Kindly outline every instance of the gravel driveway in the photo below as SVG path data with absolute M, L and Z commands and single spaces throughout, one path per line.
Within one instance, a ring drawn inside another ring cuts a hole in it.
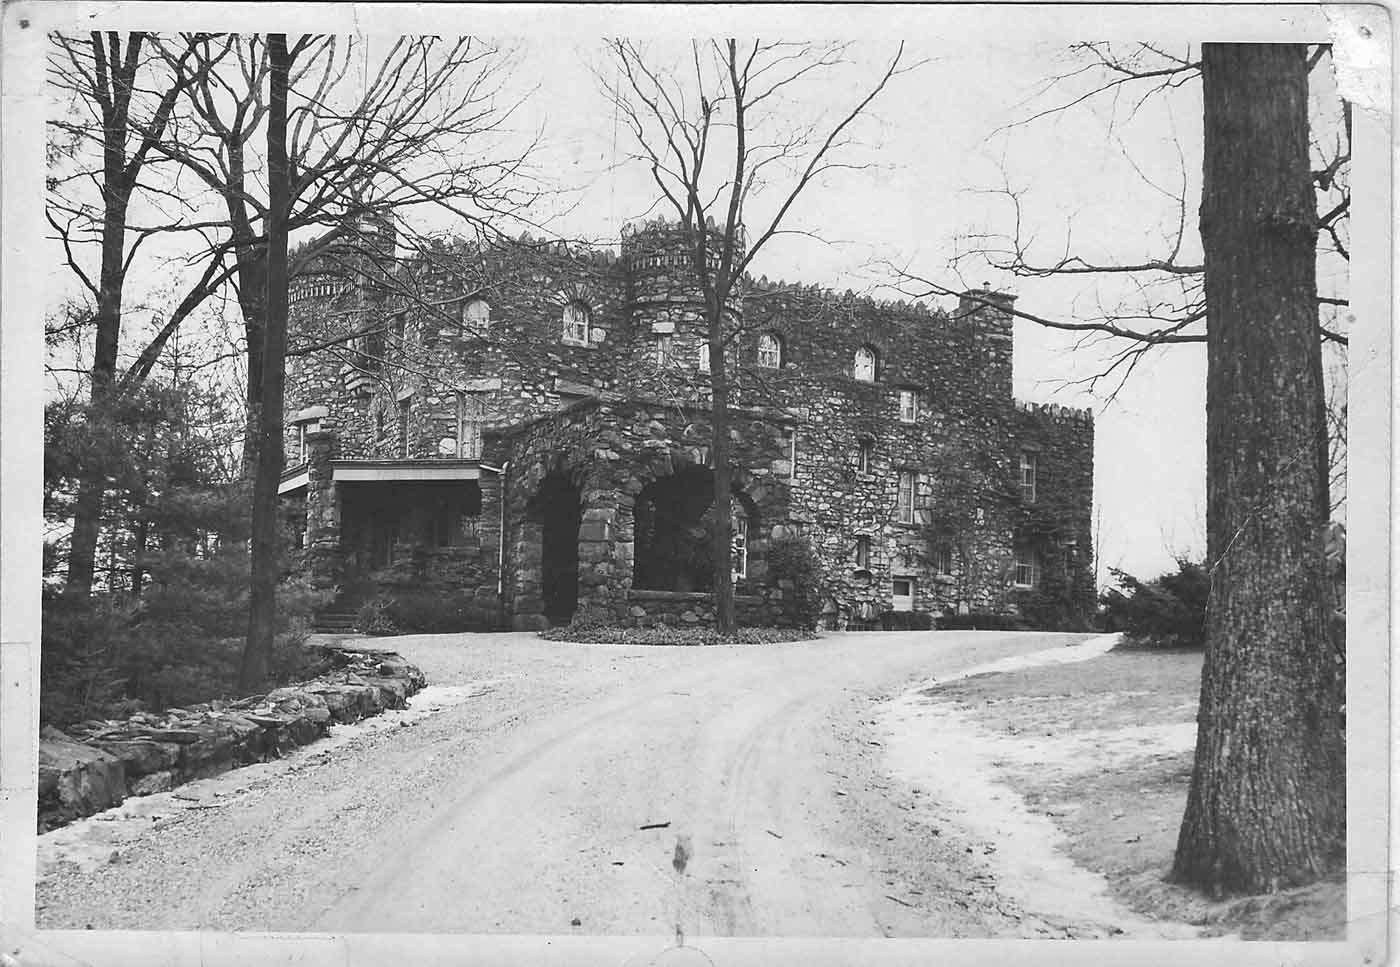
M 1098 935 L 1099 925 L 1046 924 L 998 893 L 984 844 L 943 820 L 922 796 L 887 777 L 871 710 L 873 698 L 894 694 L 912 682 L 1016 654 L 1081 640 L 1084 636 L 977 632 L 836 633 L 808 643 L 701 648 L 580 645 L 544 641 L 527 634 L 403 637 L 375 642 L 399 650 L 437 685 L 476 684 L 476 697 L 405 727 L 369 730 L 290 771 L 249 779 L 217 808 L 184 811 L 160 820 L 95 871 L 58 864 L 44 871 L 38 888 L 40 928 L 626 934 L 753 935 L 1005 937 Z

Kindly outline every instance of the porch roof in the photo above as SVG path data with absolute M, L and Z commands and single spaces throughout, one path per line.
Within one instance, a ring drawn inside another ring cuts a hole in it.
M 478 460 L 430 458 L 426 459 L 405 459 L 383 460 L 361 459 L 339 459 L 331 461 L 332 477 L 335 482 L 453 481 L 480 479 L 480 464 Z

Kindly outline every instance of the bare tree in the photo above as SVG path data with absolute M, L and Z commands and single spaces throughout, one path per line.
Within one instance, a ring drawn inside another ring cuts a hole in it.
M 382 56 L 373 59 L 363 40 L 325 35 L 308 37 L 289 74 L 288 149 L 290 176 L 288 234 L 319 227 L 325 231 L 313 244 L 301 247 L 289 270 L 291 277 L 317 260 L 345 256 L 340 271 L 358 276 L 371 273 L 376 286 L 392 286 L 395 280 L 379 241 L 359 234 L 367 216 L 396 223 L 399 247 L 421 245 L 424 238 L 411 232 L 411 216 L 418 209 L 437 209 L 482 232 L 493 232 L 496 219 L 520 214 L 538 194 L 527 187 L 524 171 L 529 146 L 505 147 L 501 142 L 513 105 L 501 102 L 500 87 L 512 64 L 507 52 L 474 38 L 407 37 L 396 40 Z M 261 346 L 265 312 L 266 268 L 264 227 L 268 208 L 261 189 L 257 137 L 268 118 L 263 92 L 269 69 L 264 40 L 257 36 L 189 37 L 169 46 L 164 58 L 184 84 L 190 126 L 156 148 L 196 177 L 214 195 L 218 212 L 209 216 L 209 227 L 225 239 L 237 268 L 236 283 L 247 348 L 248 441 L 245 446 L 245 474 L 252 475 L 256 449 L 253 439 L 263 396 Z M 188 44 L 195 52 L 182 70 L 178 52 Z
M 784 116 L 781 104 L 796 89 L 819 78 L 847 60 L 848 45 L 750 41 L 692 41 L 684 66 L 672 70 L 627 39 L 607 44 L 617 77 L 601 81 L 633 138 L 632 159 L 646 166 L 666 206 L 676 218 L 690 250 L 690 261 L 704 299 L 704 318 L 708 343 L 715 523 L 712 552 L 717 630 L 731 634 L 736 624 L 731 568 L 732 520 L 722 510 L 730 505 L 732 472 L 729 421 L 731 378 L 726 353 L 739 334 L 732 302 L 737 287 L 754 258 L 776 236 L 791 229 L 784 225 L 803 190 L 825 173 L 855 166 L 841 158 L 852 142 L 851 127 L 902 68 L 903 44 L 854 105 L 831 120 L 806 123 Z M 765 188 L 774 186 L 781 172 L 788 174 L 776 204 L 751 235 L 745 231 L 752 201 Z
M 153 38 L 145 33 L 93 32 L 83 39 L 54 33 L 48 69 L 50 87 L 64 108 L 50 123 L 51 164 L 45 217 L 64 249 L 65 262 L 90 300 L 90 309 L 76 313 L 77 330 L 91 331 L 92 353 L 89 370 L 89 419 L 99 420 L 145 379 L 170 330 L 158 332 L 126 372 L 118 376 L 127 282 L 141 246 L 155 233 L 134 228 L 130 217 L 134 200 L 158 192 L 150 173 L 160 156 L 155 149 L 167 132 L 183 89 L 202 75 L 194 69 L 173 78 L 152 54 Z M 94 466 L 80 478 L 70 539 L 66 593 L 86 598 L 92 587 L 105 487 L 99 467 Z M 168 318 L 175 326 L 196 309 L 221 280 L 214 260 L 181 301 Z M 169 53 L 183 73 L 193 52 L 187 47 Z M 90 266 L 90 249 L 97 248 L 96 271 Z
M 1119 385 L 1153 347 L 1192 342 L 1207 345 L 1207 536 L 1211 591 L 1195 768 L 1173 868 L 1175 878 L 1214 890 L 1264 892 L 1330 875 L 1341 867 L 1344 850 L 1344 651 L 1328 618 L 1330 597 L 1323 548 L 1329 529 L 1329 424 L 1344 426 L 1344 402 L 1327 407 L 1321 347 L 1347 345 L 1337 312 L 1348 299 L 1319 285 L 1318 262 L 1348 259 L 1350 112 L 1346 104 L 1328 142 L 1309 138 L 1309 75 L 1329 50 L 1295 45 L 1205 45 L 1200 58 L 1142 44 L 1126 57 L 1105 44 L 1084 44 L 1085 69 L 1053 79 L 1051 87 L 1093 69 L 1098 81 L 1031 119 L 1104 95 L 1135 95 L 1134 112 L 1148 98 L 1197 79 L 1203 81 L 1204 171 L 1199 227 L 1202 261 L 1186 260 L 1189 238 L 1186 187 L 1166 192 L 1176 211 L 1176 233 L 1162 256 L 1118 262 L 1076 254 L 1068 238 L 1058 256 L 1037 259 L 1018 191 L 1000 189 L 1014 213 L 1011 232 L 977 237 L 972 255 L 1019 278 L 1073 276 L 1129 280 L 1136 301 L 1076 319 L 1052 318 L 1014 309 L 1017 317 L 1040 325 L 1116 341 L 1118 348 L 1097 380 L 1113 374 Z M 903 272 L 900 286 L 915 295 L 949 294 L 956 288 Z

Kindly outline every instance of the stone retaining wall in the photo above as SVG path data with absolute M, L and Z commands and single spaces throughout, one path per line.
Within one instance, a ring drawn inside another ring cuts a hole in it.
M 52 727 L 42 729 L 39 747 L 38 829 L 40 833 L 116 805 L 128 797 L 165 791 L 186 782 L 275 757 L 294 746 L 305 745 L 326 734 L 331 724 L 352 722 L 388 709 L 405 707 L 408 698 L 425 685 L 424 674 L 393 651 L 326 649 L 339 668 L 309 681 L 228 703 L 214 702 L 154 714 L 141 712 L 124 721 L 86 722 L 69 728 L 68 734 Z
M 661 625 L 713 627 L 715 620 L 713 596 L 710 592 L 680 592 L 632 589 L 626 593 L 627 610 L 623 625 L 641 627 Z M 796 627 L 798 622 L 791 607 L 786 607 L 782 589 L 762 588 L 760 594 L 735 594 L 736 617 L 740 625 L 752 627 Z

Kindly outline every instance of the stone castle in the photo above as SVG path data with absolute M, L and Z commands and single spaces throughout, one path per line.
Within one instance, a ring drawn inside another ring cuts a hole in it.
M 366 218 L 349 241 L 323 243 L 296 276 L 291 293 L 292 333 L 301 350 L 288 363 L 284 505 L 312 583 L 338 589 L 341 610 L 402 588 L 460 598 L 522 630 L 568 621 L 583 608 L 626 624 L 707 623 L 714 568 L 705 531 L 713 510 L 704 300 L 680 230 L 660 221 L 624 229 L 619 253 L 563 243 L 458 244 L 397 258 L 391 225 Z M 827 627 L 876 627 L 887 611 L 1021 615 L 1031 624 L 1059 628 L 1082 621 L 1094 608 L 1091 535 L 1093 421 L 1089 411 L 1019 403 L 1012 398 L 1012 297 L 985 288 L 968 291 L 951 310 L 873 300 L 806 286 L 747 279 L 729 309 L 737 332 L 726 361 L 732 377 L 734 572 L 740 623 L 788 624 L 818 619 Z M 820 601 L 800 605 L 788 570 L 794 541 L 811 547 L 820 572 Z

